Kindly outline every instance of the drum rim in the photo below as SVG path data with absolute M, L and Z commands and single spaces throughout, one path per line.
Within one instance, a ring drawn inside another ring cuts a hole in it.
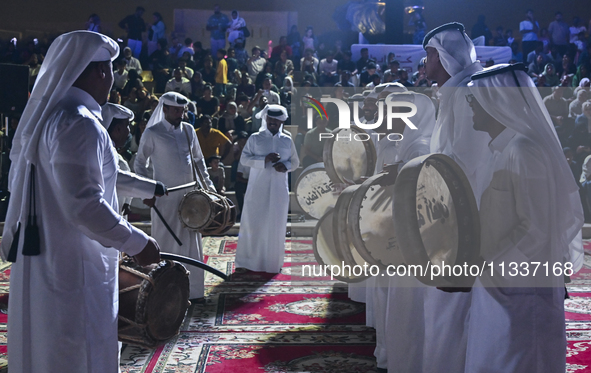
M 333 147 L 336 142 L 335 137 L 336 139 L 338 133 L 345 129 L 343 128 L 337 128 L 331 132 L 334 136 L 328 139 L 323 148 L 323 162 L 328 175 L 332 182 L 336 184 L 345 183 L 345 181 L 337 173 L 332 160 Z M 371 138 L 367 141 L 363 141 L 365 148 L 368 165 L 368 169 L 365 175 L 361 176 L 369 177 L 373 175 L 377 161 L 377 152 L 372 139 Z M 349 126 L 351 130 L 360 134 L 364 133 L 370 135 L 361 128 L 356 126 Z M 360 184 L 360 180 L 353 180 L 355 183 Z
M 386 270 L 389 265 L 399 265 L 404 263 L 395 263 L 385 264 L 373 257 L 367 248 L 361 236 L 359 225 L 359 217 L 362 205 L 368 190 L 373 186 L 379 185 L 380 180 L 387 177 L 391 177 L 386 173 L 380 173 L 371 177 L 361 184 L 359 188 L 355 192 L 351 200 L 348 213 L 348 218 L 347 222 L 349 229 L 351 241 L 363 259 L 367 261 L 369 264 L 378 266 L 382 270 Z M 388 186 L 394 187 L 394 183 Z
M 335 203 L 333 218 L 333 237 L 338 255 L 343 263 L 352 267 L 359 265 L 355 260 L 353 255 L 349 249 L 357 250 L 351 239 L 347 219 L 351 200 L 354 194 L 359 188 L 361 184 L 356 184 L 348 187 L 340 194 L 336 204 Z M 358 282 L 366 279 L 370 276 L 359 276 L 351 278 L 356 281 L 348 281 L 351 282 Z
M 298 187 L 303 177 L 309 173 L 314 170 L 318 170 L 323 169 L 326 173 L 326 169 L 324 163 L 325 162 L 317 162 L 305 168 L 300 174 L 297 179 L 293 189 L 295 191 L 296 197 L 295 199 L 300 211 L 302 211 L 305 216 L 310 219 L 319 219 L 322 217 L 316 217 L 309 214 L 304 208 L 300 202 L 298 195 Z M 334 183 L 329 176 L 329 180 Z
M 418 219 L 409 219 L 408 216 L 416 216 L 416 193 L 418 178 L 423 167 L 430 163 L 441 173 L 438 166 L 447 169 L 448 176 L 441 175 L 450 191 L 458 219 L 458 253 L 455 264 L 467 262 L 469 264 L 477 261 L 480 251 L 480 223 L 478 209 L 475 197 L 468 179 L 460 167 L 452 158 L 443 154 L 428 154 L 409 161 L 400 171 L 395 184 L 395 195 L 409 195 L 404 198 L 395 198 L 393 202 L 393 215 L 401 251 L 407 264 L 426 265 L 429 261 L 418 226 Z M 417 279 L 427 285 L 434 286 L 472 286 L 475 278 L 470 276 L 462 277 L 452 276 L 438 277 L 431 280 L 429 276 L 417 276 Z M 449 175 L 454 176 L 458 182 L 454 187 Z M 470 217 L 466 219 L 459 218 L 463 216 Z M 469 253 L 473 253 L 471 258 Z
M 313 241 L 312 239 L 313 247 L 313 252 L 317 262 L 322 266 L 328 266 L 332 265 L 324 262 L 318 252 L 317 238 L 321 225 L 325 220 L 334 218 L 330 215 L 334 214 L 334 208 L 330 208 L 318 221 L 314 229 L 313 234 Z M 334 276 L 333 274 L 333 278 L 339 281 L 349 283 L 353 283 L 362 281 L 364 279 L 341 277 L 343 276 Z M 340 260 L 340 254 L 338 248 L 335 247 L 335 252 Z
M 209 218 L 208 216 L 207 223 L 200 227 L 196 228 L 197 227 L 192 227 L 186 224 L 182 217 L 182 207 L 185 200 L 191 195 L 195 194 L 206 195 L 210 197 L 209 193 L 201 189 L 195 189 L 186 193 L 182 198 L 177 208 L 178 214 L 179 219 L 184 227 L 190 230 L 199 231 L 207 226 L 211 221 L 214 216 L 214 210 L 210 208 Z

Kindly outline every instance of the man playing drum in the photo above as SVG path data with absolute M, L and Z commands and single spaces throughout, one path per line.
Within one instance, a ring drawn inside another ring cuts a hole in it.
M 248 188 L 246 192 L 236 255 L 236 268 L 244 268 L 254 271 L 262 271 L 272 273 L 279 273 L 284 261 L 287 218 L 289 202 L 288 177 L 287 173 L 299 167 L 299 160 L 293 140 L 282 132 L 282 127 L 288 116 L 287 110 L 279 105 L 268 105 L 256 116 L 262 119 L 262 125 L 260 130 L 249 138 L 243 150 L 240 163 L 250 168 Z
M 10 371 L 18 372 L 118 372 L 117 322 L 118 304 L 117 282 L 119 250 L 135 257 L 142 266 L 160 261 L 158 243 L 131 225 L 119 215 L 116 189 L 117 171 L 117 157 L 107 133 L 101 124 L 101 107 L 106 101 L 113 82 L 112 60 L 120 53 L 117 43 L 108 37 L 94 32 L 78 31 L 59 36 L 51 45 L 14 139 L 9 185 L 11 195 L 2 242 L 2 257 L 12 261 L 8 327 Z
M 426 71 L 428 78 L 437 82 L 441 96 L 438 116 L 431 142 L 431 153 L 444 153 L 458 163 L 466 175 L 479 202 L 482 191 L 482 180 L 486 173 L 484 169 L 492 156 L 486 152 L 486 145 L 489 140 L 483 133 L 473 131 L 471 112 L 465 98 L 468 83 L 472 74 L 483 69 L 477 59 L 473 43 L 464 31 L 464 25 L 457 23 L 451 23 L 440 26 L 427 34 L 423 42 L 423 47 L 427 52 Z M 470 303 L 470 294 L 460 292 L 450 293 L 434 288 L 428 288 L 425 300 L 425 371 L 434 372 L 460 372 L 464 370 L 466 343 L 465 323 L 467 322 Z
M 194 181 L 194 174 L 193 163 L 198 167 L 204 177 L 206 184 L 211 188 L 215 188 L 208 176 L 200 146 L 193 127 L 188 123 L 182 121 L 185 109 L 189 101 L 185 96 L 175 92 L 168 92 L 161 96 L 159 103 L 146 127 L 135 160 L 135 170 L 139 175 L 159 180 L 169 186 L 183 185 Z M 185 228 L 179 218 L 178 211 L 183 193 L 172 193 L 157 200 L 144 200 L 148 206 L 156 206 L 171 229 L 181 241 L 182 247 L 177 243 L 155 211 L 152 211 L 152 234 L 168 252 L 182 255 L 202 261 L 203 257 L 201 234 Z M 204 274 L 203 270 L 195 268 L 190 270 L 190 299 L 198 299 L 204 297 Z M 153 165 L 153 175 L 148 175 L 148 164 Z
M 570 267 L 575 273 L 583 264 L 583 249 L 579 233 L 584 219 L 577 186 L 563 154 L 550 117 L 534 84 L 522 64 L 512 65 L 499 65 L 472 76 L 471 95 L 466 96 L 474 113 L 474 130 L 487 132 L 490 137 L 489 151 L 494 154 L 492 179 L 482 195 L 480 207 L 481 235 L 481 255 L 486 262 L 494 264 L 494 273 L 488 270 L 478 278 L 473 289 L 468 334 L 466 372 L 564 372 L 566 368 L 565 354 L 566 346 L 564 303 L 565 293 L 563 271 L 556 273 L 556 268 L 563 270 Z M 512 276 L 500 270 L 500 262 L 517 263 L 521 272 L 519 276 Z M 533 275 L 536 261 L 542 264 L 541 268 Z M 544 263 L 554 270 L 545 274 Z M 527 275 L 523 270 L 527 265 L 530 269 Z

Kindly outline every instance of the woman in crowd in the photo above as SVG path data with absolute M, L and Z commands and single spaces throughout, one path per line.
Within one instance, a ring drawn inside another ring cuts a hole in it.
M 153 23 L 149 31 L 148 36 L 148 56 L 151 56 L 158 48 L 158 40 L 165 39 L 166 37 L 165 30 L 166 28 L 162 18 L 162 15 L 158 12 L 153 12 Z
M 231 14 L 232 16 L 232 20 L 227 30 L 228 36 L 228 41 L 233 48 L 236 40 L 240 38 L 242 39 L 244 38 L 244 34 L 242 30 L 246 26 L 246 22 L 243 18 L 239 17 L 239 14 L 237 10 L 233 10 Z

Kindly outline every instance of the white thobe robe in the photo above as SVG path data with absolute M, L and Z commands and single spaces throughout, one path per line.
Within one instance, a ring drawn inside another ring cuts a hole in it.
M 283 162 L 289 172 L 299 167 L 299 159 L 292 139 L 280 130 L 274 135 L 267 129 L 252 135 L 248 140 L 243 150 L 240 161 L 244 165 L 250 167 L 249 183 L 246 191 L 236 254 L 236 267 L 246 268 L 253 271 L 260 271 L 272 273 L 279 273 L 284 261 L 286 228 L 289 205 L 288 174 L 274 170 L 271 162 L 265 162 L 265 157 L 270 153 L 279 153 L 281 158 L 278 162 Z
M 465 371 L 470 373 L 489 372 L 509 373 L 513 372 L 562 373 L 566 368 L 566 343 L 564 309 L 564 289 L 562 277 L 555 278 L 551 287 L 501 287 L 516 280 L 505 273 L 505 277 L 501 276 L 497 263 L 518 263 L 534 261 L 553 263 L 561 261 L 559 248 L 552 247 L 550 235 L 552 228 L 548 201 L 553 197 L 547 181 L 550 174 L 542 156 L 545 150 L 525 137 L 508 128 L 490 143 L 490 149 L 495 152 L 493 177 L 481 200 L 481 253 L 486 262 L 493 262 L 497 270 L 491 278 L 490 272 L 478 279 L 472 291 L 472 302 L 468 332 L 468 350 Z M 542 268 L 537 274 L 544 273 Z M 488 287 L 480 287 L 483 283 Z
M 438 116 L 431 141 L 431 152 L 446 154 L 457 162 L 468 178 L 478 204 L 482 190 L 488 172 L 483 166 L 490 163 L 491 156 L 487 149 L 487 145 L 490 139 L 486 133 L 473 130 L 472 110 L 464 97 L 470 93 L 467 87 L 471 75 L 483 69 L 477 61 L 449 79 L 439 90 L 441 97 Z M 447 293 L 430 286 L 425 291 L 425 345 L 424 366 L 425 372 L 460 372 L 464 370 L 467 338 L 466 329 L 469 314 L 471 293 Z
M 195 164 L 199 167 L 209 187 L 213 188 L 213 184 L 208 176 L 203 158 L 202 152 L 193 127 L 188 123 L 183 122 L 177 129 L 164 119 L 163 121 L 147 128 L 143 134 L 136 157 L 134 168 L 137 174 L 160 181 L 169 187 L 177 186 L 194 181 L 189 144 L 185 134 L 189 135 Z M 178 254 L 202 261 L 203 257 L 203 251 L 200 233 L 185 228 L 181 223 L 178 212 L 179 205 L 184 195 L 184 192 L 175 192 L 157 199 L 155 204 L 170 227 L 184 245 L 179 246 L 155 212 L 151 211 L 152 231 L 152 236 L 158 241 L 163 252 Z M 202 269 L 188 267 L 190 274 L 190 299 L 200 298 L 204 296 L 204 274 Z M 153 174 L 148 176 L 149 164 L 153 166 Z
M 144 233 L 134 228 L 117 213 L 118 207 L 116 190 L 117 170 L 117 157 L 108 134 L 100 122 L 101 108 L 89 94 L 77 88 L 71 88 L 50 116 L 41 136 L 39 147 L 39 162 L 36 166 L 36 209 L 41 238 L 41 254 L 37 256 L 23 256 L 24 225 L 21 229 L 17 259 L 11 268 L 8 328 L 10 372 L 92 372 L 101 373 L 118 371 L 117 322 L 118 306 L 118 250 L 135 256 L 146 246 L 148 238 Z M 13 242 L 5 231 L 6 244 Z M 16 228 L 6 226 L 4 231 Z
M 118 158 L 118 164 L 119 170 L 117 178 L 117 191 L 119 208 L 121 209 L 125 203 L 131 205 L 132 197 L 144 199 L 153 198 L 156 186 L 156 181 L 141 177 L 131 172 L 129 165 L 120 154 L 117 154 Z

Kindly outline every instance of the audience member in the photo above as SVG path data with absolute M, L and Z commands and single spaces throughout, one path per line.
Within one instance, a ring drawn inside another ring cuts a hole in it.
M 166 37 L 165 31 L 166 29 L 162 16 L 159 12 L 153 12 L 153 23 L 148 33 L 148 56 L 150 56 L 158 49 L 157 45 L 158 40 L 165 39 Z
M 212 89 L 211 85 L 205 85 L 203 91 L 203 97 L 197 100 L 197 107 L 199 115 L 209 115 L 210 117 L 214 117 L 219 113 L 220 107 L 219 98 L 212 96 Z
M 203 155 L 207 159 L 212 156 L 218 155 L 223 159 L 230 151 L 232 147 L 231 141 L 220 131 L 212 127 L 212 118 L 208 115 L 203 115 L 196 120 L 199 127 L 196 132 Z
M 172 91 L 179 93 L 187 97 L 191 96 L 192 88 L 190 80 L 183 76 L 180 68 L 176 68 L 173 72 L 173 78 L 168 81 L 165 88 L 165 93 Z
M 526 63 L 527 62 L 525 59 L 531 51 L 535 49 L 536 43 L 538 40 L 539 24 L 534 17 L 534 13 L 532 9 L 528 9 L 526 12 L 526 16 L 525 20 L 520 23 L 520 32 L 522 35 L 522 42 L 523 62 Z
M 244 19 L 239 16 L 239 13 L 236 9 L 231 12 L 232 19 L 227 30 L 228 36 L 228 41 L 230 46 L 234 47 L 235 41 L 238 39 L 244 39 L 244 34 L 243 29 L 247 27 Z
M 216 82 L 216 70 L 213 66 L 213 60 L 210 56 L 206 56 L 204 60 L 204 66 L 200 71 L 202 75 L 202 79 L 207 83 L 213 86 Z
M 139 58 L 142 48 L 142 33 L 146 31 L 146 27 L 144 21 L 142 17 L 146 9 L 140 6 L 141 7 L 137 7 L 135 13 L 131 15 L 129 15 L 119 22 L 119 27 L 126 30 L 128 34 L 128 38 L 127 45 L 132 51 L 134 57 Z
M 136 58 L 132 56 L 132 51 L 130 47 L 125 47 L 123 51 L 123 59 L 126 63 L 126 70 L 135 69 L 139 75 L 140 74 L 141 74 L 143 70 L 140 61 Z
M 211 35 L 210 39 L 211 51 L 212 56 L 217 56 L 217 50 L 220 49 L 225 48 L 226 38 L 226 30 L 230 24 L 228 17 L 220 12 L 220 7 L 216 4 L 214 7 L 214 14 L 210 16 L 207 22 L 206 29 L 208 31 L 210 31 Z

